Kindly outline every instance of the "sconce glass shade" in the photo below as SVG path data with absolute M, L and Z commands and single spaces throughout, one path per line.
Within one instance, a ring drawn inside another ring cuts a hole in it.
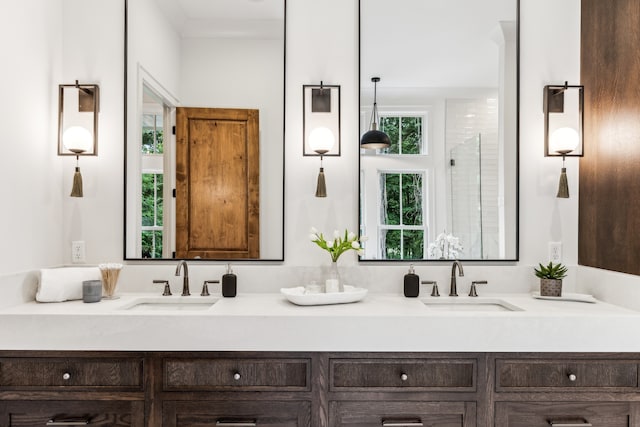
M 557 129 L 551 134 L 549 142 L 549 151 L 562 154 L 567 154 L 575 150 L 579 144 L 579 134 L 575 129 L 568 127 L 563 127 L 558 129 Z
M 82 153 L 90 150 L 93 144 L 93 136 L 90 131 L 83 127 L 79 126 L 72 126 L 65 130 L 62 138 L 64 147 L 68 150 L 74 153 Z
M 317 127 L 310 132 L 309 137 L 309 145 L 312 150 L 319 154 L 324 154 L 332 150 L 335 144 L 335 137 L 333 133 L 329 128 L 325 127 Z

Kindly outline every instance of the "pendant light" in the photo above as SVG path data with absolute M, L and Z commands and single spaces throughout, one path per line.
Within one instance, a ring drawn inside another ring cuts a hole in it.
M 377 106 L 377 84 L 380 80 L 380 77 L 372 77 L 371 80 L 374 84 L 374 100 L 369 130 L 362 137 L 360 143 L 361 148 L 368 149 L 380 149 L 390 147 L 390 139 L 388 135 L 378 129 L 378 119 L 379 121 Z

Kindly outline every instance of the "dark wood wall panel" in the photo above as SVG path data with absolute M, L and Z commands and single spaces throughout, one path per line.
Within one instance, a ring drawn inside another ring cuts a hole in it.
M 581 57 L 581 81 L 585 88 L 585 154 L 580 163 L 579 190 L 579 264 L 633 274 L 640 275 L 640 0 L 582 0 Z

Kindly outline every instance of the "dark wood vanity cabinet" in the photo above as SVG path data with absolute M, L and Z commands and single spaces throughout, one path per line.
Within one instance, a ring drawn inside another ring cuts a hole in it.
M 476 355 L 444 354 L 364 354 L 330 354 L 328 363 L 329 369 L 329 427 L 397 426 L 468 427 L 476 426 L 479 391 L 478 366 L 484 367 L 484 360 Z
M 160 425 L 168 427 L 198 427 L 202 426 L 235 427 L 251 426 L 270 427 L 309 427 L 322 424 L 318 416 L 318 400 L 313 398 L 313 376 L 312 360 L 319 356 L 310 354 L 246 353 L 187 353 L 162 355 L 157 365 L 156 382 L 161 405 L 157 405 L 152 416 L 161 421 L 153 421 L 153 425 Z M 315 404 L 316 410 L 311 410 Z
M 557 354 L 551 355 L 509 354 L 490 357 L 495 364 L 495 392 L 492 397 L 495 403 L 494 426 L 501 427 L 569 426 L 623 427 L 640 426 L 640 405 L 639 372 L 640 360 L 622 354 L 600 355 Z
M 206 400 L 202 401 L 163 401 L 162 427 L 203 427 L 207 426 L 230 427 L 250 427 L 254 426 L 267 427 L 294 427 L 311 426 L 311 402 L 294 400 L 280 401 L 270 401 L 266 400 L 246 401 Z
M 556 403 L 542 402 L 500 402 L 496 404 L 495 426 L 506 427 L 551 427 L 555 426 L 574 427 L 630 427 L 640 425 L 640 420 L 637 415 L 636 404 L 629 402 L 618 403 L 582 401 L 583 402 L 560 402 Z
M 0 427 L 17 426 L 71 425 L 151 427 L 250 427 L 395 427 L 560 427 L 640 427 L 640 354 L 460 353 L 321 353 L 265 352 L 0 352 Z
M 4 427 L 26 427 L 87 425 L 99 427 L 145 427 L 144 416 L 144 401 L 128 401 L 78 400 L 58 400 L 54 401 L 42 400 L 26 400 L 20 401 L 6 400 L 0 401 L 0 425 Z
M 0 427 L 22 427 L 80 425 L 126 427 L 145 427 L 145 361 L 143 355 L 128 353 L 102 353 L 2 352 L 0 356 Z

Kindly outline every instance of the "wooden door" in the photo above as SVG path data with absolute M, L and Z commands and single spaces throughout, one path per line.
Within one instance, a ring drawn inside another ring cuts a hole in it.
M 259 110 L 238 109 L 190 108 L 177 108 L 176 117 L 176 258 L 187 258 L 234 259 L 241 258 L 259 258 L 259 134 L 258 130 Z

